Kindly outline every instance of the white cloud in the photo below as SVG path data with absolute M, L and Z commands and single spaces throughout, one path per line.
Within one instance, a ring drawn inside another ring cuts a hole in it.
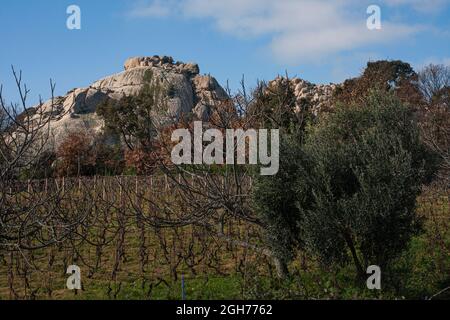
M 384 4 L 385 3 L 390 6 L 408 6 L 413 8 L 414 10 L 425 13 L 433 13 L 438 12 L 446 6 L 449 5 L 450 1 L 448 0 L 384 0 Z
M 267 36 L 271 39 L 268 46 L 275 57 L 280 60 L 287 63 L 294 63 L 306 60 L 326 57 L 331 54 L 360 48 L 366 45 L 379 45 L 408 38 L 420 31 L 423 27 L 413 24 L 394 23 L 382 20 L 383 26 L 382 30 L 369 31 L 366 27 L 367 16 L 366 11 L 368 5 L 372 3 L 368 0 L 185 0 L 162 2 L 158 0 L 149 2 L 140 9 L 135 8 L 140 16 L 151 15 L 155 13 L 165 13 L 190 18 L 210 19 L 220 31 L 238 37 L 248 37 Z M 388 6 L 404 6 L 411 3 L 416 10 L 425 10 L 445 4 L 450 0 L 380 0 L 380 4 Z
M 412 27 L 400 25 L 388 24 L 384 24 L 382 31 L 370 31 L 364 27 L 366 25 L 349 24 L 321 29 L 320 32 L 312 31 L 285 33 L 274 38 L 271 44 L 271 48 L 275 55 L 285 61 L 293 62 L 298 59 L 310 59 L 314 57 L 323 57 L 333 53 L 347 51 L 370 44 L 375 45 L 379 45 L 391 42 L 411 35 L 420 30 L 420 27 Z
M 170 7 L 167 3 L 159 0 L 156 0 L 149 3 L 141 1 L 136 4 L 132 10 L 128 14 L 132 17 L 166 17 L 171 14 Z

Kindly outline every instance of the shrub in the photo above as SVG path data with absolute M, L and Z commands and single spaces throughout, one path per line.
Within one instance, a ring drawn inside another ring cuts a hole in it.
M 254 126 L 267 129 L 274 128 L 280 129 L 289 133 L 296 134 L 301 134 L 305 128 L 312 120 L 312 112 L 307 108 L 302 108 L 300 112 L 295 112 L 296 104 L 296 97 L 288 77 L 280 78 L 276 84 L 267 85 L 261 82 L 253 93 L 253 101 L 250 105 L 248 112 L 247 117 L 255 122 Z
M 57 149 L 57 156 L 58 160 L 57 169 L 57 174 L 60 176 L 77 176 L 92 175 L 95 170 L 95 157 L 92 145 L 93 141 L 91 136 L 84 132 L 71 132 L 64 140 Z
M 104 175 L 122 175 L 125 168 L 125 162 L 124 151 L 122 145 L 113 137 L 109 137 L 104 135 L 100 135 L 94 140 L 93 147 L 93 151 L 95 159 L 95 174 Z

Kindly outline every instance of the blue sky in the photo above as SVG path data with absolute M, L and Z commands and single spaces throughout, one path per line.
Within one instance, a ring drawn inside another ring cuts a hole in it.
M 387 59 L 401 59 L 418 68 L 430 62 L 450 64 L 450 0 L 224 0 L 70 0 L 2 0 L 0 10 L 0 81 L 4 86 L 4 94 L 11 100 L 16 99 L 10 69 L 11 65 L 23 70 L 26 83 L 31 90 L 30 103 L 36 103 L 38 94 L 49 97 L 49 78 L 54 79 L 57 85 L 56 94 L 61 95 L 73 88 L 86 86 L 100 78 L 123 70 L 123 62 L 130 56 L 171 55 L 176 60 L 198 62 L 202 73 L 211 73 L 223 86 L 228 80 L 232 89 L 236 89 L 243 74 L 249 87 L 254 86 L 257 79 L 269 80 L 286 71 L 292 76 L 298 76 L 316 83 L 338 82 L 359 74 L 368 60 Z M 366 26 L 367 8 L 371 3 L 381 7 L 382 30 L 369 31 Z M 67 7 L 74 4 L 81 8 L 81 30 L 66 29 Z

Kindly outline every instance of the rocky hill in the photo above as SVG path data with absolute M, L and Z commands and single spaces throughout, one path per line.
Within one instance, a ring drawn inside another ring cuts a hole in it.
M 128 59 L 124 65 L 124 71 L 107 77 L 97 81 L 85 88 L 77 88 L 70 91 L 65 95 L 54 99 L 52 109 L 52 100 L 48 101 L 40 107 L 45 112 L 51 112 L 54 119 L 51 123 L 51 130 L 54 138 L 53 143 L 56 147 L 64 138 L 70 132 L 88 129 L 94 133 L 100 133 L 104 125 L 103 119 L 96 114 L 96 110 L 99 105 L 108 99 L 118 100 L 126 95 L 135 95 L 141 90 L 147 81 L 146 76 L 150 70 L 152 77 L 170 85 L 174 92 L 167 99 L 167 110 L 159 116 L 171 121 L 177 121 L 183 114 L 194 113 L 199 119 L 207 120 L 212 105 L 218 101 L 229 98 L 226 92 L 211 75 L 201 75 L 198 65 L 191 63 L 175 62 L 171 57 L 163 56 L 154 56 L 152 57 L 139 57 Z
M 182 115 L 193 113 L 200 120 L 207 121 L 211 111 L 212 106 L 218 102 L 229 98 L 226 92 L 219 84 L 215 78 L 209 75 L 201 75 L 199 67 L 196 63 L 175 62 L 170 56 L 153 56 L 151 57 L 137 57 L 128 59 L 124 65 L 124 71 L 104 78 L 95 82 L 86 88 L 77 88 L 70 91 L 65 95 L 54 99 L 52 109 L 52 101 L 48 101 L 40 107 L 46 112 L 52 111 L 51 115 L 54 119 L 51 123 L 51 129 L 53 138 L 52 147 L 57 147 L 67 134 L 75 131 L 86 130 L 94 134 L 102 132 L 104 121 L 96 112 L 98 106 L 109 99 L 118 100 L 127 95 L 136 95 L 143 87 L 147 81 L 146 76 L 150 70 L 153 79 L 156 78 L 169 85 L 174 93 L 167 97 L 167 110 L 159 116 L 167 121 L 178 121 Z M 331 107 L 332 95 L 340 85 L 316 85 L 298 78 L 288 79 L 279 77 L 272 81 L 268 82 L 268 86 L 275 86 L 282 81 L 288 81 L 297 99 L 296 113 L 307 105 L 317 115 L 322 109 Z

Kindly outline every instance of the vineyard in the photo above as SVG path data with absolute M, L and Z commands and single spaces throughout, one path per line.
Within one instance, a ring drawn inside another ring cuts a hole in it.
M 24 213 L 9 231 L 19 235 L 17 242 L 12 242 L 0 253 L 0 299 L 180 299 L 182 295 L 181 283 L 186 282 L 187 298 L 223 299 L 252 297 L 265 298 L 264 289 L 257 288 L 256 279 L 273 279 L 274 268 L 270 253 L 263 249 L 262 231 L 257 226 L 236 218 L 228 218 L 224 224 L 217 213 L 203 218 L 202 223 L 186 214 L 177 199 L 177 183 L 166 176 L 144 177 L 103 177 L 60 179 L 32 181 L 10 185 L 9 207 L 13 204 Z M 419 200 L 419 212 L 425 218 L 428 232 L 413 241 L 414 249 L 406 254 L 413 268 L 414 280 L 430 284 L 448 279 L 450 243 L 450 231 L 449 193 L 437 187 L 425 192 Z M 322 290 L 310 289 L 325 286 L 327 277 L 319 274 L 316 262 L 305 253 L 299 262 L 291 266 L 302 276 L 297 281 L 291 298 L 333 298 L 332 290 L 325 297 Z M 82 290 L 69 291 L 66 287 L 68 265 L 76 265 L 81 268 Z M 348 279 L 336 279 L 336 274 L 329 270 L 335 287 L 340 288 Z M 423 259 L 431 263 L 424 270 Z M 250 189 L 251 180 L 244 184 Z M 189 183 L 195 185 L 196 181 L 194 177 Z
M 11 194 L 16 195 L 9 201 L 16 201 L 22 207 L 33 208 L 32 214 L 45 217 L 48 211 L 73 221 L 71 217 L 77 216 L 73 229 L 68 222 L 63 233 L 70 233 L 60 242 L 50 229 L 62 226 L 49 225 L 32 240 L 28 240 L 21 248 L 1 256 L 0 279 L 0 297 L 14 299 L 57 298 L 72 294 L 65 288 L 66 270 L 69 265 L 77 265 L 82 269 L 83 290 L 89 291 L 100 286 L 105 298 L 122 298 L 121 289 L 131 283 L 139 283 L 142 298 L 153 298 L 153 291 L 167 292 L 169 298 L 173 289 L 171 285 L 180 280 L 181 275 L 198 276 L 207 283 L 209 278 L 222 277 L 237 273 L 244 273 L 250 262 L 258 261 L 262 270 L 269 264 L 262 253 L 236 244 L 241 240 L 247 244 L 261 242 L 258 230 L 238 221 L 228 221 L 219 235 L 204 227 L 177 219 L 175 208 L 160 212 L 163 203 L 171 202 L 171 190 L 176 187 L 165 177 L 151 177 L 83 178 L 36 181 L 11 186 Z M 161 219 L 161 227 L 154 227 L 154 219 Z

